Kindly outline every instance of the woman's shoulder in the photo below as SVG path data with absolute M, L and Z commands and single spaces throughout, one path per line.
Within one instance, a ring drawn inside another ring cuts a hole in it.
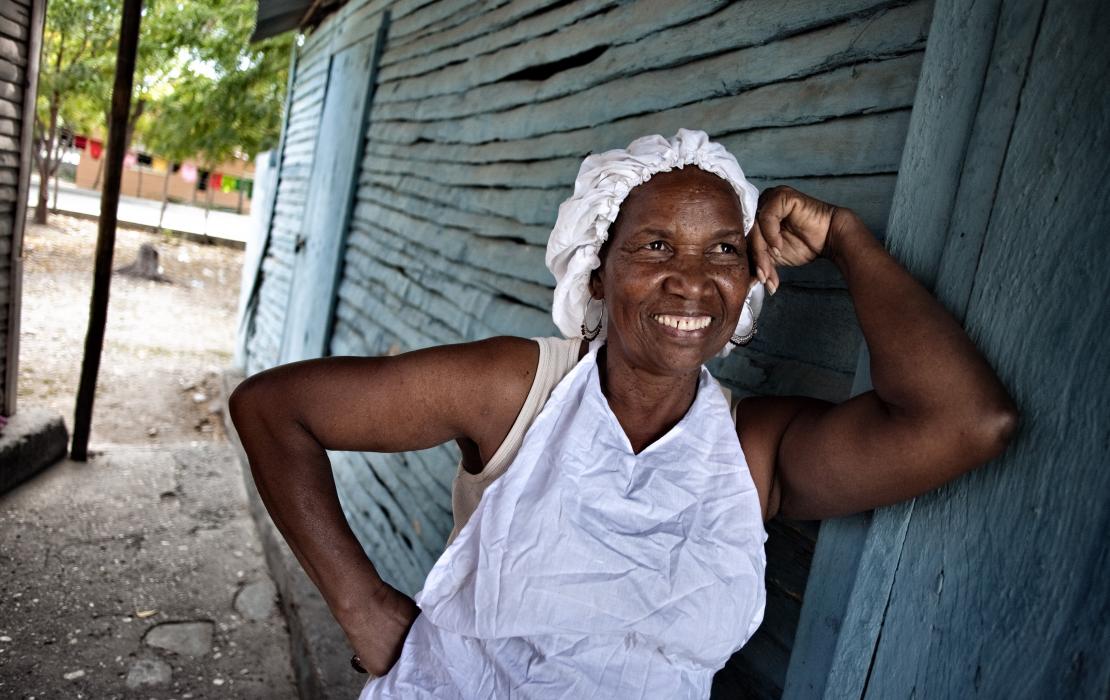
M 535 403 L 538 395 L 547 393 L 577 362 L 581 341 L 543 337 L 530 339 L 510 336 L 500 336 L 451 346 L 457 359 L 452 365 L 463 375 L 452 379 L 471 399 L 467 402 L 474 411 L 469 419 L 468 436 L 473 443 L 462 442 L 464 462 L 469 471 L 476 472 L 497 452 L 523 413 L 528 413 L 529 402 Z

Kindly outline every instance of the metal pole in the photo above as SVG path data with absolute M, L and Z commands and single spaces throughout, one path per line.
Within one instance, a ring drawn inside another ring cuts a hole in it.
M 121 179 L 141 17 L 142 0 L 124 0 L 123 5 L 106 153 L 105 178 L 102 194 L 95 259 L 94 278 L 84 356 L 76 404 L 71 458 L 76 461 L 86 461 L 94 397 L 106 325 Z

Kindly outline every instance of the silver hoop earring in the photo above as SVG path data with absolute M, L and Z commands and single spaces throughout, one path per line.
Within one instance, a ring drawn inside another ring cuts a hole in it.
M 588 341 L 593 341 L 599 334 L 602 327 L 605 311 L 605 307 L 604 300 L 601 301 L 601 311 L 596 325 L 593 329 L 587 328 L 586 320 L 589 314 L 590 302 L 594 298 L 590 298 L 587 302 L 586 308 L 581 326 L 581 333 L 583 338 Z
M 731 336 L 729 342 L 736 346 L 743 346 L 748 344 L 755 337 L 757 330 L 757 326 L 754 312 L 749 301 L 745 299 L 744 305 L 748 310 L 752 317 L 752 325 L 750 331 L 742 336 L 735 335 Z

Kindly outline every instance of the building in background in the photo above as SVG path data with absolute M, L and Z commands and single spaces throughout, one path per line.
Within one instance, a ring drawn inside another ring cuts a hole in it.
M 121 195 L 162 201 L 164 195 L 172 202 L 197 204 L 202 207 L 207 203 L 214 207 L 232 210 L 244 214 L 249 213 L 252 199 L 254 178 L 254 162 L 248 159 L 228 161 L 210 169 L 203 168 L 196 160 L 173 164 L 159 157 L 140 152 L 132 152 L 126 157 L 121 182 Z M 80 188 L 101 189 L 103 141 L 77 135 L 73 144 L 80 158 L 76 166 L 75 183 Z

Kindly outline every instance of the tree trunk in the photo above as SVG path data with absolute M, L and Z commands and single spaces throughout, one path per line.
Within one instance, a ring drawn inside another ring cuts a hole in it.
M 161 232 L 163 225 L 164 217 L 167 209 L 168 201 L 168 188 L 172 170 L 170 168 L 163 176 L 162 200 L 157 228 L 156 232 Z
M 208 227 L 208 219 L 213 197 L 212 188 L 213 190 L 211 172 L 210 173 L 206 188 L 203 234 L 207 243 Z
M 45 225 L 47 222 L 49 177 L 48 155 L 44 155 L 38 160 L 39 182 L 35 211 L 33 220 L 35 224 Z
M 102 157 L 99 161 L 99 163 L 96 176 L 92 185 L 93 189 L 100 189 L 100 183 L 104 170 L 104 158 Z
M 50 120 L 48 130 L 44 136 L 42 154 L 39 161 L 39 182 L 38 195 L 34 219 L 35 224 L 46 224 L 49 201 L 49 194 L 50 176 L 57 169 L 53 161 L 56 157 L 57 126 L 60 95 L 56 90 L 50 97 Z
M 59 179 L 58 169 L 56 167 L 53 176 L 53 194 L 51 210 L 52 213 L 57 213 L 58 207 Z

